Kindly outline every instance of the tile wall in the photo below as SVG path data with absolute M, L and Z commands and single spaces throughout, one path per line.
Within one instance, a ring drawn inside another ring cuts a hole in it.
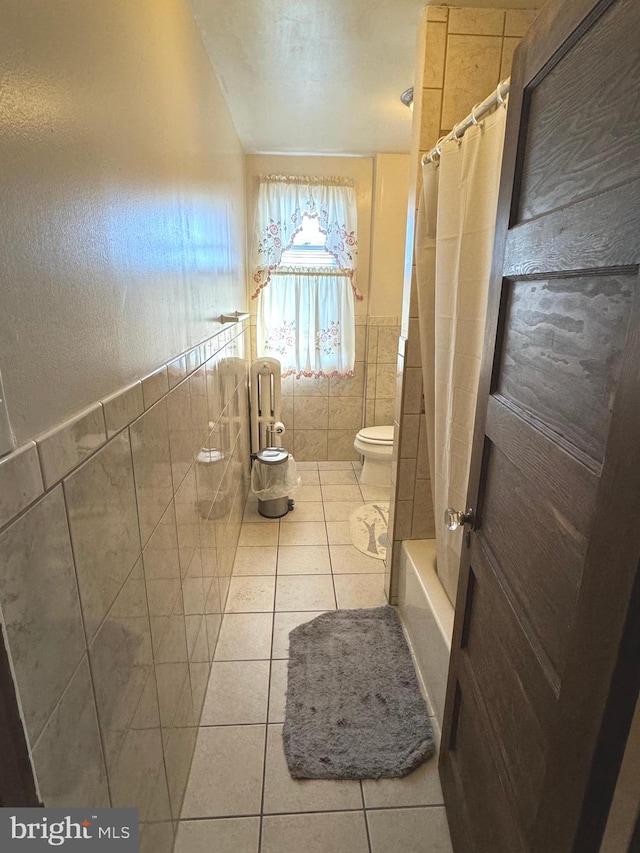
M 283 445 L 293 454 L 297 461 L 354 461 L 360 458 L 353 445 L 356 434 L 364 426 L 393 424 L 396 388 L 397 349 L 400 329 L 397 316 L 360 317 L 356 316 L 356 357 L 354 377 L 349 379 L 316 379 L 288 377 L 282 381 L 282 420 L 287 430 L 282 439 Z M 252 328 L 252 358 L 257 358 L 255 324 Z
M 421 116 L 419 141 L 420 155 L 430 149 L 441 135 L 445 135 L 497 86 L 499 82 L 510 75 L 512 59 L 515 48 L 537 14 L 535 10 L 478 8 L 450 8 L 443 6 L 427 6 L 424 45 L 424 62 L 421 83 L 416 79 L 416 99 L 421 92 Z
M 514 50 L 537 13 L 533 10 L 509 10 L 485 8 L 458 8 L 427 6 L 424 12 L 418 39 L 416 63 L 414 115 L 411 150 L 412 161 L 411 182 L 416 208 L 421 185 L 420 158 L 460 121 L 504 79 L 509 76 Z M 430 476 L 426 443 L 426 424 L 423 399 L 415 268 L 413 263 L 404 304 L 397 368 L 398 381 L 395 417 L 396 440 L 392 479 L 393 486 L 389 527 L 392 549 L 387 561 L 386 589 L 392 603 L 397 603 L 397 583 L 400 543 L 404 539 L 434 538 L 435 534 Z
M 365 399 L 365 426 L 392 425 L 394 420 L 396 387 L 397 354 L 400 329 L 397 317 L 369 316 L 367 322 L 366 376 Z
M 231 575 L 249 479 L 249 436 L 247 381 L 249 329 L 236 324 L 151 374 L 0 460 L 0 623 L 6 636 L 40 797 L 46 806 L 138 806 L 140 811 L 142 851 L 170 851 L 186 785 L 201 711 Z

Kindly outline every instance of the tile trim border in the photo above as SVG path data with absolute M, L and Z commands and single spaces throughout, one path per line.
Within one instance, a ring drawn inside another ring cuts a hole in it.
M 11 524 L 45 494 L 50 491 L 72 472 L 101 449 L 107 441 L 138 419 L 148 408 L 168 395 L 176 383 L 170 383 L 169 377 L 175 370 L 175 362 L 184 359 L 186 379 L 236 338 L 249 329 L 250 323 L 248 319 L 236 324 L 231 324 L 203 342 L 170 359 L 153 371 L 105 397 L 0 458 L 0 532 Z M 71 454 L 71 458 L 54 471 L 47 463 L 47 445 L 51 442 L 64 442 L 73 439 L 72 431 L 82 419 L 99 414 L 97 422 L 101 429 L 100 435 L 101 439 L 95 446 L 79 449 Z M 30 459 L 34 483 L 19 500 L 11 500 L 10 489 L 15 493 L 15 486 L 12 482 L 17 466 L 24 465 L 26 459 Z M 112 420 L 112 409 L 115 402 L 132 393 L 140 398 L 132 408 L 115 426 Z M 145 400 L 144 382 L 163 374 L 167 377 L 166 387 L 152 403 Z M 143 408 L 140 412 L 138 402 L 142 404 Z

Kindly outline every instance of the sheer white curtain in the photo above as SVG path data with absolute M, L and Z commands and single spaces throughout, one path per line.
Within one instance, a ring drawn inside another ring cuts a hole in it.
M 354 299 L 363 299 L 356 286 L 357 246 L 357 214 L 355 192 L 352 183 L 339 178 L 263 176 L 261 180 L 255 220 L 252 263 L 253 277 L 253 297 L 258 299 L 257 334 L 258 354 L 276 357 L 281 363 L 283 376 L 353 376 L 355 356 Z M 331 263 L 321 269 L 282 266 L 282 254 L 292 246 L 296 234 L 301 230 L 305 217 L 317 219 Z
M 506 112 L 502 107 L 466 132 L 462 140 L 444 143 L 438 169 L 429 163 L 424 168 L 421 247 L 416 260 L 422 265 L 418 278 L 421 322 L 426 333 L 423 367 L 425 371 L 425 405 L 431 454 L 431 470 L 437 545 L 437 572 L 449 597 L 455 603 L 463 533 L 461 529 L 451 533 L 444 525 L 444 510 L 449 506 L 465 511 L 479 374 L 483 343 L 488 287 L 493 245 Z
M 332 275 L 323 271 L 305 272 L 291 270 L 285 274 L 277 273 L 270 284 L 261 293 L 258 305 L 257 329 L 259 354 L 276 358 L 282 363 L 282 376 L 311 377 L 352 376 L 355 356 L 355 337 L 353 293 L 348 276 Z

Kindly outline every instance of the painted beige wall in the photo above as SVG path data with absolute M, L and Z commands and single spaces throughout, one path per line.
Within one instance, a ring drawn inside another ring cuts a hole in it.
M 98 4 L 79 0 L 30 0 L 29 4 L 0 0 L 0 225 L 0 364 L 13 428 L 19 444 L 218 331 L 215 315 L 245 306 L 245 231 L 243 155 L 230 117 L 186 0 L 107 0 Z
M 369 297 L 369 315 L 376 316 L 401 315 L 409 189 L 410 155 L 382 153 L 375 156 L 374 195 L 372 225 L 370 287 Z

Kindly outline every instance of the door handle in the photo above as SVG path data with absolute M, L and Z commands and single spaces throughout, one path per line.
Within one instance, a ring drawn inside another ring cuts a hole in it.
M 474 510 L 470 508 L 465 512 L 449 507 L 444 510 L 444 521 L 446 526 L 450 531 L 454 531 L 459 527 L 466 525 L 469 525 L 472 529 L 475 519 L 474 514 Z

